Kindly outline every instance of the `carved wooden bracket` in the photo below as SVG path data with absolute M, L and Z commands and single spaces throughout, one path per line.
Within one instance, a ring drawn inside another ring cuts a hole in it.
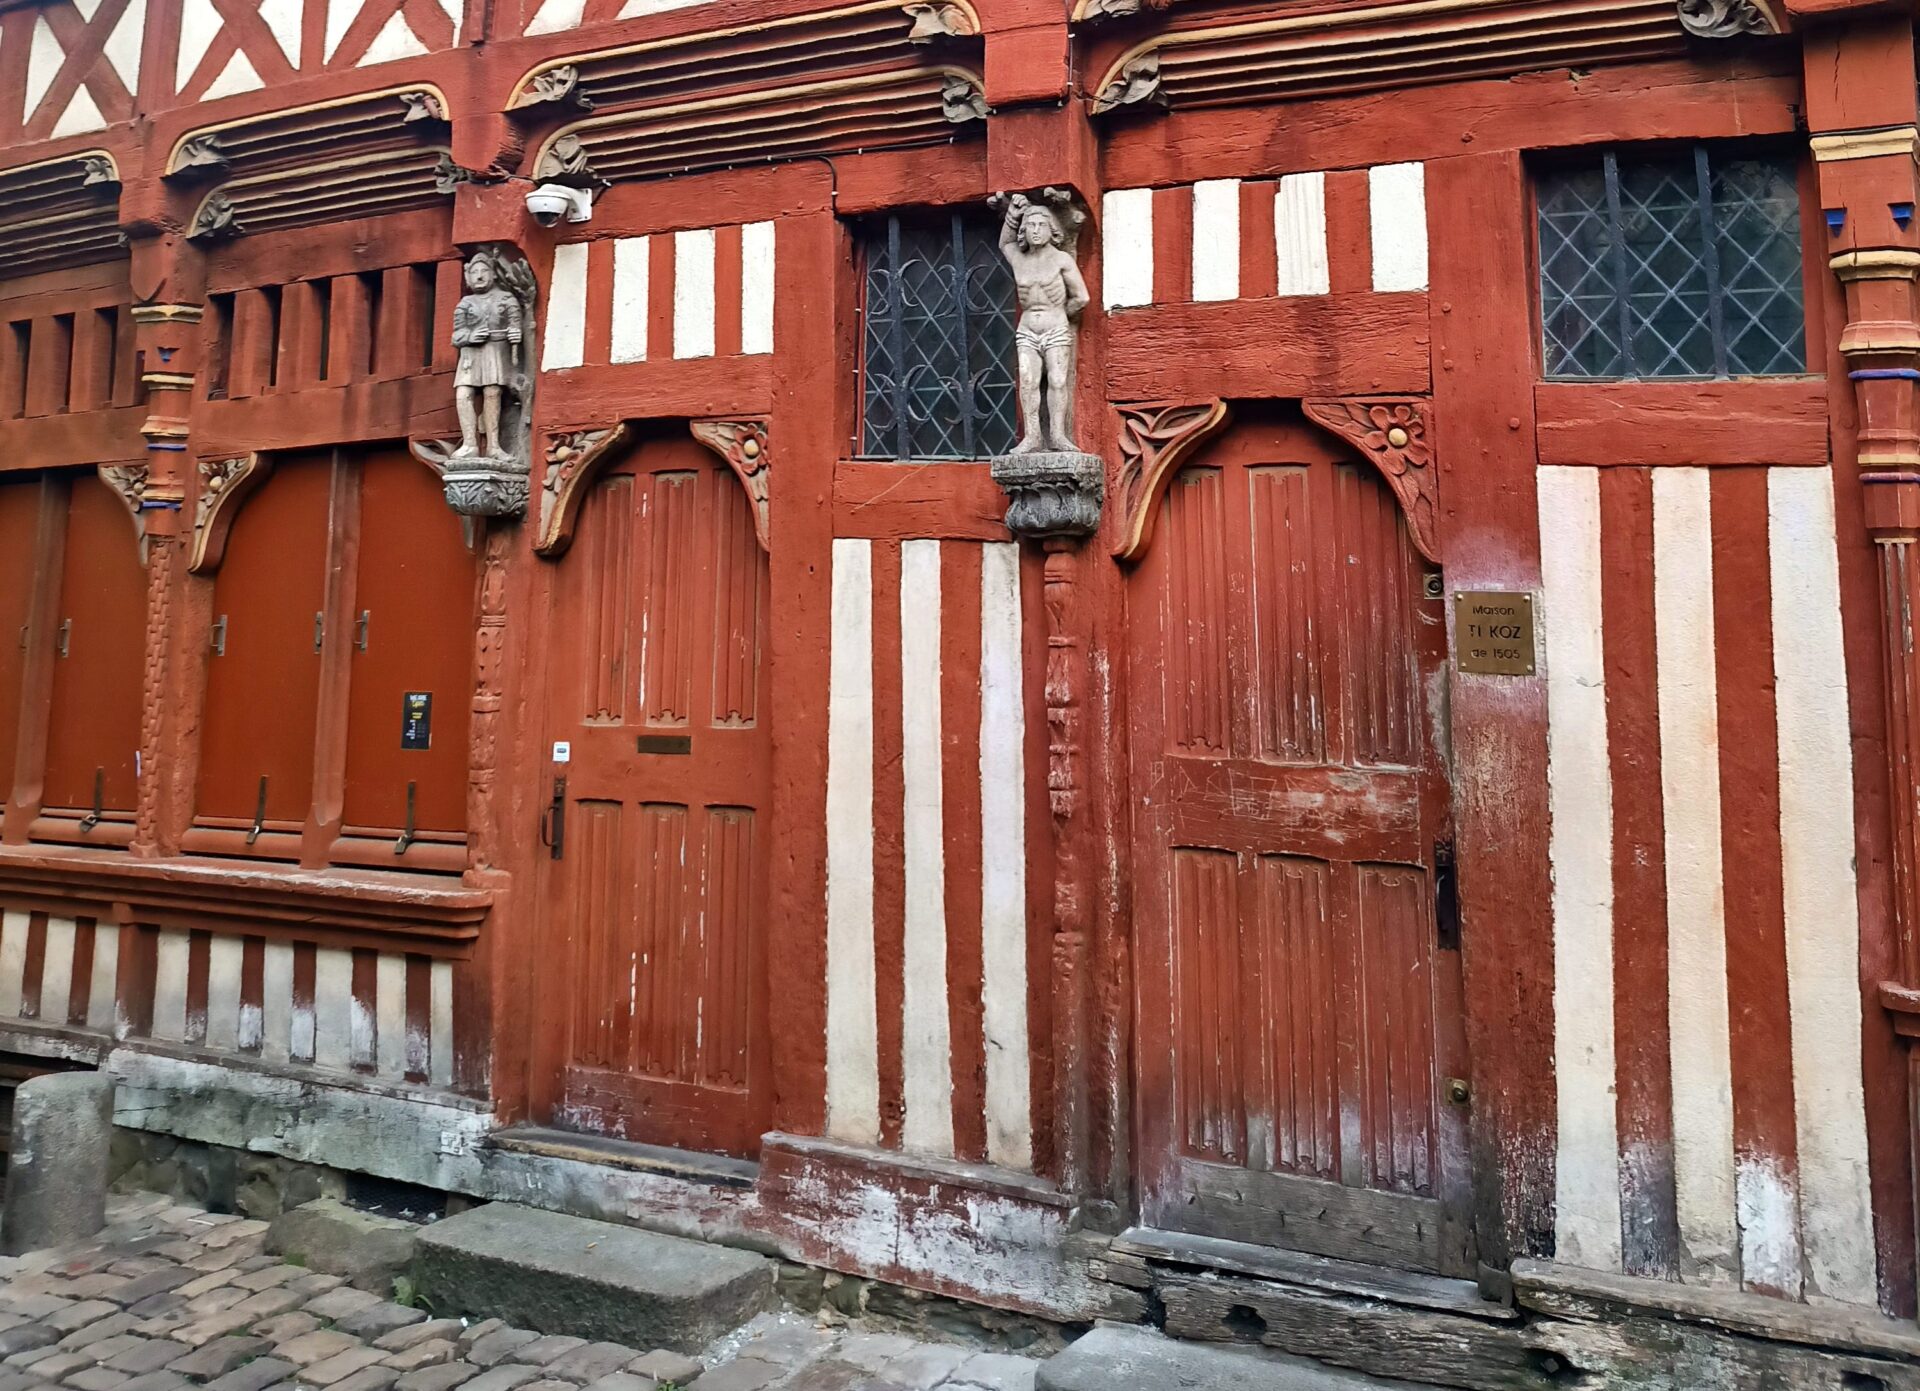
M 189 567 L 190 573 L 208 573 L 218 568 L 224 554 L 225 545 L 240 503 L 266 479 L 273 469 L 270 458 L 262 453 L 251 453 L 225 459 L 201 460 L 196 467 L 198 476 Z
M 770 551 L 769 512 L 770 458 L 768 452 L 767 422 L 763 417 L 737 420 L 699 420 L 689 423 L 693 437 L 724 459 L 738 478 L 753 506 L 757 539 L 763 551 Z
M 1301 403 L 1306 416 L 1357 449 L 1377 467 L 1401 504 L 1412 540 L 1422 555 L 1435 564 L 1442 563 L 1438 542 L 1437 470 L 1434 466 L 1431 433 L 1431 403 L 1419 398 L 1308 398 Z
M 103 464 L 98 466 L 98 476 L 127 508 L 130 513 L 143 564 L 147 555 L 146 525 L 142 505 L 145 500 L 150 471 L 145 463 L 127 464 Z
M 548 433 L 546 440 L 535 549 L 538 554 L 555 558 L 570 546 L 581 503 L 601 460 L 628 438 L 628 428 L 623 422 L 608 427 Z
M 1147 548 L 1159 502 L 1175 472 L 1198 445 L 1215 434 L 1228 422 L 1230 411 L 1225 401 L 1217 399 L 1199 402 L 1157 402 L 1118 405 L 1121 472 L 1117 491 L 1122 528 L 1113 553 L 1121 560 L 1137 560 Z

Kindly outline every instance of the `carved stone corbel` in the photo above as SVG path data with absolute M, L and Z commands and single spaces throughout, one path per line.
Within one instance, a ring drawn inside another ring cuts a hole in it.
M 547 434 L 535 553 L 556 558 L 570 546 L 581 503 L 600 460 L 624 443 L 630 434 L 625 422 L 606 427 L 556 432 Z
M 1307 417 L 1354 447 L 1377 467 L 1399 501 L 1415 546 L 1430 562 L 1442 564 L 1438 539 L 1437 471 L 1433 465 L 1430 403 L 1420 398 L 1309 398 L 1301 403 Z
M 1718 39 L 1748 35 L 1770 35 L 1784 32 L 1778 11 L 1766 0 L 1678 0 L 1677 10 L 1680 23 L 1687 33 L 1698 38 Z
M 229 458 L 202 460 L 197 464 L 197 485 L 189 565 L 190 573 L 209 573 L 219 567 L 230 531 L 241 502 L 264 481 L 271 471 L 271 459 L 257 452 Z
M 967 9 L 948 0 L 918 0 L 903 6 L 904 12 L 912 22 L 906 41 L 918 45 L 932 45 L 951 38 L 977 36 L 980 32 L 977 20 Z
M 1164 105 L 1166 99 L 1161 83 L 1159 57 L 1157 52 L 1147 52 L 1128 59 L 1095 98 L 1092 109 L 1092 115 L 1101 115 L 1115 110 L 1157 104 Z
M 197 212 L 188 235 L 189 240 L 218 240 L 240 234 L 244 229 L 237 220 L 236 209 L 224 193 L 216 191 L 209 194 Z
M 127 508 L 131 518 L 143 564 L 147 556 L 146 520 L 143 509 L 150 472 L 149 466 L 143 463 L 103 464 L 97 467 L 98 476 Z
M 1170 480 L 1196 448 L 1223 429 L 1231 416 L 1228 405 L 1218 398 L 1199 402 L 1158 402 L 1118 405 L 1119 422 L 1121 531 L 1113 553 L 1120 560 L 1137 560 L 1147 549 L 1160 501 Z
M 740 482 L 753 506 L 757 539 L 764 552 L 770 550 L 769 515 L 770 478 L 767 423 L 763 417 L 734 420 L 699 420 L 690 422 L 690 431 L 694 438 L 725 460 Z
M 941 90 L 942 115 L 952 124 L 961 124 L 988 119 L 988 106 L 983 90 L 972 77 L 955 73 L 948 76 Z
M 594 103 L 579 87 L 580 75 L 577 66 L 567 64 L 537 73 L 515 96 L 508 106 L 511 111 L 558 105 L 571 105 L 583 111 L 592 111 Z

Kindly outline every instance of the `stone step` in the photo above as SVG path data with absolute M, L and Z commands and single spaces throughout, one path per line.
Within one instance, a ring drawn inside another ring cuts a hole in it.
M 772 1304 L 775 1271 L 769 1261 L 752 1253 L 512 1204 L 493 1202 L 423 1228 L 417 1240 L 413 1271 L 417 1291 L 435 1314 L 498 1318 L 518 1327 L 647 1349 L 666 1348 L 691 1354 Z
M 1255 1348 L 1175 1340 L 1146 1327 L 1102 1325 L 1040 1365 L 1035 1385 L 1037 1391 L 1423 1391 L 1410 1383 L 1385 1380 Z

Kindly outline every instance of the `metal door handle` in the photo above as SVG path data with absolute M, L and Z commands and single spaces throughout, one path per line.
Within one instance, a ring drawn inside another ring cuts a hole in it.
M 565 836 L 566 778 L 558 776 L 554 781 L 551 799 L 543 818 L 541 842 L 549 848 L 551 860 L 563 859 Z

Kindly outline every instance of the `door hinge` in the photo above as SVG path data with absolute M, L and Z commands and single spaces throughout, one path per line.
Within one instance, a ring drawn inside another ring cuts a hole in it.
M 224 614 L 219 616 L 212 626 L 210 637 L 210 644 L 214 655 L 223 657 L 226 653 L 228 630 L 228 617 Z
M 314 616 L 313 637 L 313 652 L 318 653 L 322 652 L 325 633 L 325 617 L 324 612 L 317 611 Z
M 68 658 L 70 651 L 70 642 L 73 624 L 69 618 L 62 621 L 57 632 L 56 647 L 58 658 Z

